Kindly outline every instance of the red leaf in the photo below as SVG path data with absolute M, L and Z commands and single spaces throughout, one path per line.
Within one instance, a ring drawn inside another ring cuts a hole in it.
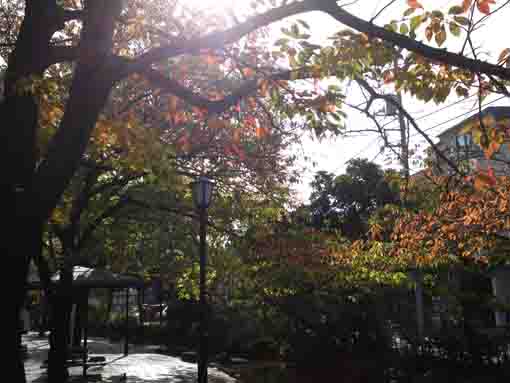
M 407 3 L 409 7 L 414 9 L 418 8 L 422 8 L 423 10 L 423 6 L 416 0 L 407 0 Z
M 478 10 L 482 13 L 486 14 L 487 16 L 490 12 L 490 4 L 494 4 L 496 2 L 493 0 L 478 0 L 477 5 Z
M 388 70 L 383 73 L 383 79 L 385 84 L 386 84 L 390 83 L 394 81 L 394 74 L 392 70 Z

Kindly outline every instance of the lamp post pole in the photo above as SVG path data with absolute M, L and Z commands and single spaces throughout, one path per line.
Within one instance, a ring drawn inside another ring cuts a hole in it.
M 199 344 L 198 373 L 198 383 L 207 383 L 208 378 L 207 374 L 208 356 L 208 319 L 209 313 L 206 292 L 206 277 L 207 255 L 207 239 L 206 235 L 207 225 L 207 212 L 211 199 L 213 187 L 213 183 L 207 177 L 201 176 L 197 181 L 193 182 L 193 199 L 199 215 L 199 227 L 200 244 L 199 248 L 200 264 L 200 276 L 199 287 L 200 291 L 199 298 L 200 319 L 199 334 L 200 339 Z
M 205 207 L 199 208 L 200 222 L 200 283 L 199 287 L 200 291 L 199 297 L 200 311 L 200 344 L 199 353 L 198 376 L 198 383 L 207 383 L 208 348 L 208 315 L 206 291 L 206 277 L 207 255 L 206 231 L 207 225 L 207 211 Z

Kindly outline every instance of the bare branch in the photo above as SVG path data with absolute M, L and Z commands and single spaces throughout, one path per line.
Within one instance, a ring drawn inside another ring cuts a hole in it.
M 387 8 L 394 4 L 397 0 L 392 0 L 388 3 L 380 10 L 370 19 L 370 23 L 373 23 L 377 17 L 381 15 Z
M 200 95 L 185 87 L 178 82 L 165 76 L 156 70 L 149 69 L 143 72 L 147 79 L 157 86 L 180 98 L 189 104 L 198 107 L 206 109 L 209 114 L 215 114 L 223 112 L 240 101 L 244 97 L 252 93 L 258 89 L 260 79 L 248 80 L 237 89 L 220 100 L 210 100 Z M 288 80 L 293 77 L 292 74 L 298 71 L 286 71 L 271 75 L 266 79 L 273 80 Z
M 404 116 L 413 126 L 414 129 L 424 138 L 434 151 L 438 157 L 445 161 L 457 174 L 461 175 L 463 174 L 457 166 L 457 165 L 450 160 L 434 143 L 430 138 L 418 125 L 412 116 L 408 113 L 406 109 L 401 106 L 400 103 L 393 99 L 391 96 L 378 94 L 366 81 L 358 77 L 356 80 L 358 84 L 364 88 L 370 94 L 373 99 L 383 99 L 387 101 L 392 103 Z

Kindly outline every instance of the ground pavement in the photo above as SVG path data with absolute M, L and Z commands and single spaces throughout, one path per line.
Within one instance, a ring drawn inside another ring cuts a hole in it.
M 130 345 L 130 353 L 127 357 L 122 354 L 122 345 L 110 342 L 103 338 L 92 338 L 88 340 L 89 357 L 102 356 L 106 358 L 106 365 L 89 367 L 87 381 L 99 381 L 113 383 L 194 383 L 197 379 L 197 368 L 196 364 L 185 362 L 178 358 L 155 353 L 156 346 L 138 346 Z M 46 359 L 49 346 L 47 337 L 39 337 L 37 333 L 31 332 L 23 336 L 23 343 L 28 347 L 28 353 L 25 362 L 25 367 L 28 383 L 42 383 L 46 381 L 46 370 L 40 367 Z M 208 368 L 209 382 L 214 383 L 234 383 L 236 380 L 223 372 L 215 368 Z M 82 366 L 69 368 L 72 380 L 81 380 Z

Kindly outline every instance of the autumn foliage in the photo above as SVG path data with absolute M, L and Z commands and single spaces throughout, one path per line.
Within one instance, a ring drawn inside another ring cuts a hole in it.
M 394 247 L 393 256 L 411 260 L 418 265 L 464 261 L 484 264 L 491 263 L 497 263 L 501 260 L 500 255 L 506 249 L 510 227 L 510 204 L 508 198 L 510 190 L 510 182 L 508 177 L 501 177 L 495 186 L 478 189 L 471 183 L 460 184 L 456 189 L 442 193 L 437 207 L 431 211 L 422 211 L 402 217 L 397 223 L 393 235 Z

